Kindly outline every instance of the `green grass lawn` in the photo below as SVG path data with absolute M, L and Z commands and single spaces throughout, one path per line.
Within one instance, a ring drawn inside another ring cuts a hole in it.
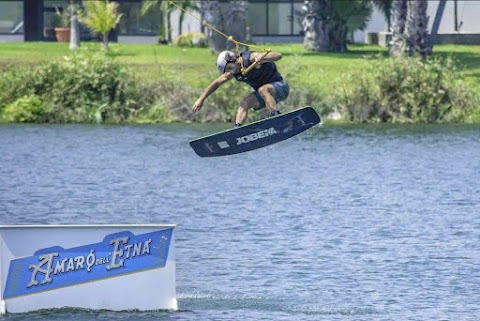
M 132 68 L 132 72 L 137 76 L 150 81 L 160 80 L 164 77 L 173 77 L 194 87 L 203 88 L 218 75 L 215 66 L 216 56 L 207 48 L 185 48 L 153 44 L 138 44 L 112 43 L 111 50 L 116 59 Z M 302 44 L 267 44 L 266 48 L 282 53 L 284 57 L 278 64 L 280 70 L 289 81 L 292 87 L 303 87 L 314 88 L 320 93 L 328 91 L 334 80 L 349 71 L 364 67 L 370 63 L 372 59 L 380 59 L 388 56 L 386 49 L 378 46 L 356 45 L 349 46 L 349 52 L 343 54 L 327 53 L 317 53 L 305 51 Z M 0 43 L 0 64 L 35 64 L 45 60 L 60 59 L 71 54 L 67 43 L 45 42 L 28 42 L 24 43 Z M 480 91 L 480 46 L 456 45 L 439 45 L 434 47 L 434 56 L 452 56 L 465 66 L 465 74 L 468 82 L 475 90 Z M 82 50 L 93 52 L 100 50 L 100 43 L 82 43 Z

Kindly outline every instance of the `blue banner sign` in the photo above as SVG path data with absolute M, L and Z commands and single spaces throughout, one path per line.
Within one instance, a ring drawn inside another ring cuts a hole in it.
M 167 261 L 173 228 L 170 228 L 138 235 L 127 231 L 111 234 L 105 237 L 103 242 L 90 244 L 78 247 L 67 249 L 60 247 L 53 247 L 36 251 L 33 256 L 20 258 L 11 261 L 3 297 L 7 299 L 70 286 L 143 271 L 165 267 Z

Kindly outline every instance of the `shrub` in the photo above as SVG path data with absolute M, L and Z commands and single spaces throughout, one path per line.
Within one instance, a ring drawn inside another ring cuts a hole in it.
M 336 109 L 348 114 L 351 120 L 357 122 L 456 122 L 466 120 L 477 100 L 476 96 L 466 85 L 462 71 L 451 58 L 422 60 L 418 58 L 405 58 L 403 59 L 388 59 L 374 62 L 365 70 L 354 72 L 342 77 L 342 80 L 337 81 L 333 95 L 333 101 L 337 102 Z
M 171 113 L 170 109 L 166 105 L 162 104 L 156 104 L 147 108 L 146 108 L 139 113 L 135 118 L 135 123 L 170 123 L 178 121 L 178 118 Z
M 162 77 L 162 81 L 153 83 L 142 83 L 136 80 L 129 69 L 114 61 L 112 57 L 101 53 L 91 54 L 79 52 L 61 62 L 44 62 L 34 68 L 5 68 L 0 79 L 0 112 L 9 106 L 9 115 L 13 112 L 12 108 L 20 108 L 19 103 L 12 104 L 22 97 L 22 111 L 25 107 L 26 101 L 23 97 L 36 97 L 37 101 L 41 101 L 46 113 L 43 121 L 58 123 L 86 123 L 105 122 L 109 123 L 128 122 L 156 122 L 189 121 L 194 119 L 190 108 L 199 94 L 176 77 Z M 221 94 L 211 101 L 215 108 L 208 108 L 208 112 L 197 115 L 199 121 L 216 121 L 231 117 L 231 112 L 224 112 L 228 109 L 226 102 L 232 103 L 228 91 L 221 89 Z M 32 121 L 37 122 L 43 118 L 19 117 L 4 117 L 3 122 Z
M 56 111 L 73 111 L 72 115 L 76 114 L 80 116 L 79 120 L 67 118 L 63 121 L 98 121 L 98 117 L 93 116 L 100 114 L 103 121 L 108 122 L 125 121 L 129 116 L 131 110 L 137 108 L 135 101 L 137 86 L 130 72 L 108 56 L 103 54 L 90 55 L 77 54 L 66 60 L 58 71 L 51 73 L 51 62 L 38 72 L 44 74 L 42 79 L 56 79 L 55 85 L 52 82 L 50 89 L 50 101 Z
M 467 120 L 467 122 L 472 123 L 480 123 L 480 107 L 476 107 L 478 108 L 474 108 L 472 112 L 469 116 Z
M 173 40 L 173 44 L 176 46 L 183 47 L 187 46 L 190 47 L 206 47 L 208 44 L 208 40 L 205 34 L 198 32 L 189 32 L 187 33 L 179 36 Z
M 39 98 L 48 109 L 50 114 L 49 122 L 115 122 L 124 121 L 128 119 L 133 110 L 137 109 L 136 98 L 138 94 L 138 87 L 129 70 L 114 62 L 112 57 L 98 53 L 93 55 L 80 52 L 60 62 L 46 62 L 31 70 L 18 70 L 10 69 L 5 71 L 0 82 L 0 106 L 7 106 L 21 97 L 34 95 Z
M 29 76 L 30 69 L 23 69 L 13 66 L 7 66 L 4 71 L 2 71 L 0 79 L 0 110 L 20 98 L 34 94 L 34 90 L 30 84 L 31 73 Z
M 48 114 L 42 102 L 38 96 L 32 95 L 16 99 L 15 101 L 5 107 L 0 114 L 0 122 L 6 122 L 8 123 L 17 122 L 40 123 L 45 122 Z

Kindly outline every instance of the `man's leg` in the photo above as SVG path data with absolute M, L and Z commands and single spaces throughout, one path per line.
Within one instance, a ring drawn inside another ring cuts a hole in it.
M 243 98 L 240 102 L 240 105 L 238 109 L 236 117 L 235 126 L 240 126 L 245 123 L 246 120 L 248 115 L 248 110 L 251 108 L 259 108 L 259 104 L 257 99 L 253 93 L 251 93 Z
M 267 109 L 270 113 L 272 115 L 279 113 L 277 109 L 277 104 L 274 97 L 275 97 L 275 89 L 273 85 L 269 83 L 262 86 L 258 89 L 258 93 L 261 95 L 265 102 L 266 107 Z

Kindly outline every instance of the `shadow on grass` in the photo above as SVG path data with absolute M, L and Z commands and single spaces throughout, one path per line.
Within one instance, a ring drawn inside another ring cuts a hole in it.
M 124 52 L 108 52 L 108 55 L 113 58 L 120 57 L 132 57 L 139 56 L 139 54 L 138 53 Z
M 480 70 L 480 54 L 476 54 L 469 52 L 435 52 L 434 50 L 433 56 L 435 57 L 448 58 L 450 57 L 455 60 L 458 60 L 460 64 L 468 68 L 472 68 L 475 69 L 479 68 Z
M 468 78 L 469 78 L 476 79 L 474 80 L 480 79 L 480 72 L 474 72 L 472 73 L 465 73 L 465 77 Z
M 322 52 L 317 52 L 307 51 L 299 53 L 286 52 L 282 52 L 282 55 L 286 56 L 290 56 L 319 57 L 342 59 L 362 59 L 367 58 L 371 59 L 380 58 L 388 58 L 389 56 L 388 49 L 381 47 L 355 46 L 351 46 L 348 51 L 344 53 Z M 478 53 L 466 51 L 455 51 L 451 52 L 441 51 L 435 51 L 435 47 L 434 49 L 432 57 L 437 57 L 446 58 L 450 57 L 464 65 L 471 68 L 480 68 L 480 52 Z
M 282 56 L 293 56 L 316 57 L 324 57 L 328 58 L 347 59 L 363 59 L 367 57 L 370 58 L 384 58 L 388 57 L 388 52 L 377 51 L 373 50 L 356 50 L 354 51 L 348 51 L 344 53 L 319 52 L 310 52 L 298 53 L 282 52 Z

